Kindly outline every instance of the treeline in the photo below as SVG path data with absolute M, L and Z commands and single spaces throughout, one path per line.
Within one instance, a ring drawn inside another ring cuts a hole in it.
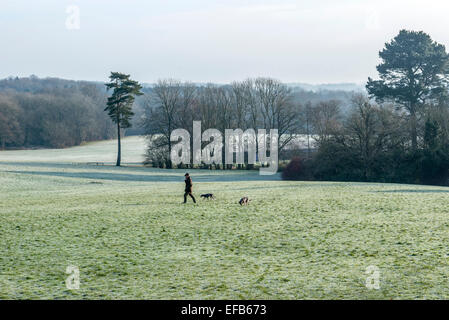
M 211 84 L 198 86 L 188 82 L 182 82 L 170 79 L 158 81 L 153 87 L 150 94 L 146 95 L 145 114 L 143 125 L 148 138 L 149 144 L 146 161 L 160 167 L 171 168 L 170 154 L 172 146 L 170 139 L 171 132 L 175 129 L 186 129 L 192 136 L 193 132 L 193 121 L 201 121 L 202 132 L 212 127 L 225 133 L 225 129 L 266 129 L 268 133 L 270 129 L 277 129 L 280 137 L 279 150 L 281 156 L 296 134 L 303 131 L 303 108 L 301 104 L 295 101 L 295 96 L 290 88 L 275 79 L 267 78 L 257 78 L 238 82 L 234 82 L 229 85 L 217 85 Z M 226 152 L 222 152 L 223 158 Z
M 280 131 L 279 160 L 293 159 L 283 172 L 284 179 L 352 181 L 368 181 L 433 184 L 447 184 L 449 169 L 449 105 L 443 98 L 421 106 L 416 120 L 418 145 L 414 147 L 412 142 L 410 113 L 400 105 L 391 102 L 379 103 L 365 93 L 352 93 L 346 101 L 336 99 L 299 102 L 291 89 L 277 80 L 266 78 L 257 78 L 220 86 L 212 85 L 197 86 L 190 83 L 173 80 L 161 80 L 146 94 L 144 103 L 145 113 L 143 124 L 148 138 L 147 163 L 163 168 L 172 168 L 169 155 L 172 145 L 170 135 L 173 129 L 184 128 L 192 135 L 192 121 L 202 121 L 202 132 L 209 128 L 216 128 L 222 132 L 229 128 L 245 130 L 249 128 L 264 129 L 276 128 Z M 252 169 L 252 165 L 237 165 L 242 169 Z M 296 143 L 296 136 L 301 136 L 300 143 Z M 216 164 L 213 168 L 227 168 Z
M 11 78 L 0 81 L 0 145 L 1 149 L 10 148 L 49 147 L 60 148 L 78 145 L 86 141 L 109 139 L 116 137 L 114 126 L 104 112 L 107 96 L 103 84 L 79 81 L 71 81 L 51 78 L 47 79 L 40 79 L 36 77 L 28 78 Z
M 107 92 L 103 82 L 74 81 L 55 78 L 39 78 L 35 76 L 21 78 L 16 77 L 0 80 L 0 149 L 14 148 L 51 147 L 59 148 L 73 146 L 88 141 L 116 138 L 115 127 L 103 110 L 106 106 Z M 141 125 L 149 112 L 149 108 L 157 107 L 158 102 L 154 99 L 156 91 L 160 84 L 148 85 L 143 89 L 145 96 L 137 97 L 133 107 L 134 116 L 131 120 L 133 126 L 123 131 L 125 135 L 139 135 L 149 133 L 153 133 L 156 129 L 149 130 Z M 324 101 L 331 98 L 347 101 L 351 93 L 341 90 L 324 90 L 316 92 L 304 90 L 295 86 L 289 86 L 288 89 L 292 103 L 298 104 L 302 101 Z M 231 85 L 222 86 L 211 84 L 206 85 L 187 83 L 194 90 L 194 95 L 190 98 L 196 101 L 199 96 L 203 97 L 201 101 L 204 110 L 208 99 L 212 104 L 208 108 L 217 110 L 217 103 L 213 102 L 215 98 L 205 98 L 205 94 L 216 94 L 222 91 L 229 91 Z M 178 86 L 175 81 L 170 81 L 174 87 Z M 229 99 L 229 92 L 225 94 Z M 155 128 L 162 127 L 158 124 Z
M 406 111 L 393 104 L 377 104 L 364 95 L 354 95 L 348 107 L 350 111 L 346 115 L 341 112 L 341 108 L 333 103 L 319 103 L 312 106 L 310 111 L 313 116 L 310 120 L 311 130 L 314 134 L 316 150 L 312 154 L 298 153 L 285 169 L 282 176 L 286 179 L 303 180 L 365 181 L 378 182 L 415 183 L 426 184 L 447 185 L 449 176 L 449 105 L 445 103 L 428 104 L 420 108 L 419 117 L 416 124 L 417 130 L 417 147 L 413 146 L 410 132 L 411 124 L 410 114 Z

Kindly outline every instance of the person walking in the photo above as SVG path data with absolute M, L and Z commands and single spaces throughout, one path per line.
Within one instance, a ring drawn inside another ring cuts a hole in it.
M 189 195 L 192 199 L 195 204 L 196 202 L 196 200 L 192 193 L 192 180 L 188 172 L 187 174 L 186 172 L 185 177 L 185 188 L 184 199 L 184 203 L 188 202 L 187 201 L 187 196 Z

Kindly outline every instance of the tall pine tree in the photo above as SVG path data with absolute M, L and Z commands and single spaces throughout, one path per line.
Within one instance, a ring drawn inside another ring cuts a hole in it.
M 105 84 L 108 90 L 113 89 L 112 95 L 108 97 L 106 110 L 113 121 L 117 126 L 118 144 L 118 150 L 116 166 L 120 166 L 121 162 L 121 129 L 131 127 L 131 119 L 134 114 L 132 111 L 132 106 L 136 96 L 144 94 L 141 91 L 142 87 L 138 82 L 130 79 L 130 75 L 123 74 L 118 72 L 111 72 L 110 78 L 110 82 Z
M 377 67 L 381 80 L 374 80 L 369 77 L 366 87 L 369 94 L 381 102 L 385 100 L 393 101 L 404 107 L 410 115 L 410 127 L 412 147 L 415 152 L 417 148 L 417 115 L 424 104 L 441 97 L 446 92 L 449 78 L 449 58 L 444 45 L 434 42 L 429 35 L 421 31 L 420 32 L 401 30 L 399 34 L 390 42 L 386 44 L 384 49 L 378 53 L 382 61 Z

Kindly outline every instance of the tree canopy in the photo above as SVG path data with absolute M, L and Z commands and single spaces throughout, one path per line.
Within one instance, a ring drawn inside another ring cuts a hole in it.
M 380 80 L 374 80 L 369 77 L 366 87 L 370 96 L 381 102 L 388 100 L 401 105 L 409 112 L 411 120 L 411 128 L 412 142 L 415 150 L 417 145 L 416 122 L 416 114 L 424 104 L 436 100 L 440 100 L 445 97 L 449 78 L 449 58 L 444 45 L 438 43 L 432 40 L 429 35 L 421 31 L 413 31 L 401 30 L 397 36 L 388 43 L 385 44 L 385 48 L 379 52 L 381 63 L 376 67 L 379 74 Z

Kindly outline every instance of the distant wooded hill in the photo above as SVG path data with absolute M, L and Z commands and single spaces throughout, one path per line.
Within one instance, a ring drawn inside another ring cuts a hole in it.
M 11 77 L 0 81 L 0 148 L 20 148 L 43 147 L 60 148 L 73 146 L 88 141 L 101 140 L 115 138 L 114 126 L 104 111 L 107 95 L 103 82 L 81 81 L 68 80 L 56 78 L 39 78 L 35 76 L 21 78 Z M 297 104 L 313 103 L 330 100 L 340 100 L 343 112 L 354 91 L 358 91 L 356 85 L 349 84 L 327 85 L 310 85 L 298 83 L 299 84 L 287 84 L 292 91 L 293 99 Z M 137 99 L 133 107 L 135 114 L 132 128 L 127 130 L 126 135 L 144 134 L 140 124 L 144 110 L 152 91 L 152 84 L 146 84 L 144 89 L 145 95 Z

